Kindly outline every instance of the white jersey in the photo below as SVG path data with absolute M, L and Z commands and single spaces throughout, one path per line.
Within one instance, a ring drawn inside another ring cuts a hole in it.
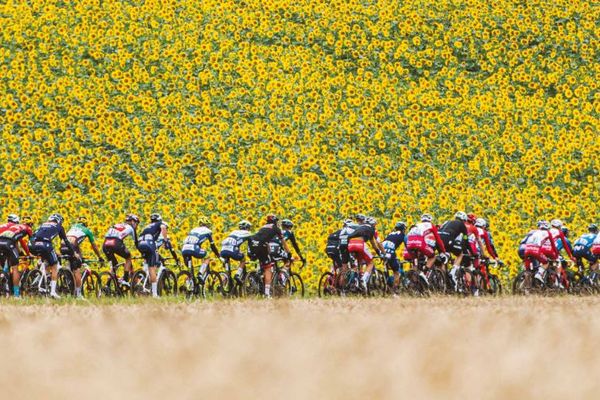
M 431 233 L 433 230 L 433 224 L 430 222 L 420 222 L 411 228 L 408 233 L 408 236 L 418 235 L 419 236 L 424 237 Z
M 200 245 L 208 239 L 211 243 L 213 242 L 212 235 L 212 231 L 208 228 L 204 226 L 192 229 L 184 241 L 184 245 L 187 244 L 196 245 Z
M 549 232 L 546 230 L 535 230 L 528 238 L 525 244 L 530 245 L 541 246 L 543 241 L 545 241 L 549 236 Z
M 131 236 L 135 238 L 135 234 L 134 230 L 132 226 L 126 223 L 121 223 L 113 226 L 109 229 L 104 238 L 118 239 L 123 240 L 128 236 L 132 235 Z
M 251 234 L 248 230 L 235 230 L 230 233 L 227 238 L 222 241 L 221 251 L 226 251 L 237 252 L 242 244 L 250 238 Z

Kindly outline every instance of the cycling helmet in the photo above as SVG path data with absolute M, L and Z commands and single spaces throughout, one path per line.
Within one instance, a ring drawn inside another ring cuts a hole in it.
M 64 220 L 62 216 L 61 215 L 56 213 L 57 214 L 53 214 L 48 218 L 48 222 L 49 221 L 57 222 L 58 224 L 62 224 Z
M 589 232 L 594 233 L 598 233 L 598 227 L 597 225 L 592 223 L 588 227 Z
M 455 213 L 454 218 L 461 221 L 465 222 L 469 219 L 468 218 L 467 214 L 463 211 L 459 211 Z
M 349 225 L 353 224 L 355 222 L 351 219 L 345 219 L 343 223 L 343 226 L 346 227 Z
M 252 225 L 249 221 L 245 220 L 241 220 L 238 225 L 239 229 L 244 230 L 250 230 L 252 226 Z
M 483 228 L 485 228 L 487 224 L 486 220 L 482 218 L 477 218 L 475 224 L 475 226 Z
M 210 220 L 205 216 L 201 216 L 198 221 L 200 226 L 209 226 L 210 224 Z
M 283 219 L 281 223 L 282 227 L 287 228 L 293 228 L 294 225 L 292 221 L 288 219 Z
M 364 222 L 369 225 L 371 226 L 375 226 L 377 222 L 375 218 L 373 217 L 366 217 Z
M 551 224 L 552 227 L 557 228 L 561 228 L 563 225 L 562 221 L 561 221 L 558 219 L 553 219 L 550 224 Z
M 18 224 L 20 222 L 20 218 L 17 215 L 13 214 L 9 214 L 7 220 L 7 222 L 10 222 Z
M 267 214 L 266 220 L 267 224 L 275 224 L 279 221 L 278 217 L 274 214 L 269 214 L 268 216 Z
M 433 218 L 431 215 L 426 213 L 421 216 L 421 222 L 432 222 Z
M 134 214 L 128 214 L 126 217 L 125 221 L 133 221 L 137 223 L 141 222 L 140 221 L 139 217 Z
M 475 214 L 471 213 L 467 214 L 467 219 L 471 224 L 475 224 L 477 217 Z
M 568 237 L 569 233 L 569 229 L 565 226 L 562 226 L 561 229 L 562 232 L 565 237 Z
M 85 226 L 87 226 L 88 221 L 87 217 L 83 216 L 79 216 L 77 219 L 77 222 Z
M 359 223 L 365 222 L 365 221 L 367 217 L 363 214 L 357 214 L 355 217 L 356 221 L 361 222 Z
M 397 231 L 405 231 L 406 229 L 406 223 L 402 221 L 400 221 L 396 223 L 394 229 Z
M 152 213 L 154 214 L 151 214 L 150 219 L 152 222 L 162 222 L 162 218 L 160 214 L 156 213 Z
M 31 226 L 33 225 L 33 221 L 31 217 L 29 216 L 24 216 L 22 219 L 22 223 L 26 225 Z
M 537 224 L 539 229 L 547 230 L 550 229 L 550 225 L 548 221 L 545 220 L 541 220 L 540 222 L 539 220 Z

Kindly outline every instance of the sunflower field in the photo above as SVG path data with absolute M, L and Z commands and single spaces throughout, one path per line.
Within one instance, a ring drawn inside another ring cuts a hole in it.
M 344 217 L 359 212 L 377 217 L 384 233 L 399 219 L 412 223 L 424 212 L 431 212 L 439 224 L 461 209 L 488 218 L 501 257 L 515 270 L 517 241 L 541 218 L 560 218 L 578 235 L 597 215 L 600 184 L 598 161 L 600 98 L 600 8 L 587 0 L 536 1 L 486 0 L 178 0 L 81 0 L 7 1 L 0 5 L 0 158 L 1 212 L 33 215 L 38 222 L 54 211 L 66 215 L 67 223 L 82 213 L 90 218 L 92 230 L 101 235 L 129 211 L 146 218 L 152 212 L 161 212 L 178 244 L 203 214 L 210 218 L 218 241 L 243 218 L 258 225 L 269 211 L 292 220 L 311 267 L 303 271 L 306 281 L 315 286 L 319 270 L 329 267 L 323 252 L 326 235 L 339 227 Z

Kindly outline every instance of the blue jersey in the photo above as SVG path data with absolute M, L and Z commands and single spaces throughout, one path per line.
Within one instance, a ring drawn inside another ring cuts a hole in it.
M 575 241 L 574 246 L 575 250 L 580 250 L 578 251 L 585 250 L 590 250 L 594 241 L 597 236 L 597 234 L 591 233 L 586 233 L 581 236 Z
M 401 244 L 406 242 L 406 236 L 404 232 L 400 231 L 394 231 L 389 233 L 385 239 L 382 244 L 385 251 L 389 253 L 394 252 L 401 246 Z
M 33 233 L 31 242 L 38 241 L 43 241 L 52 242 L 58 235 L 63 241 L 68 242 L 63 226 L 54 222 L 46 222 L 41 225 L 35 233 Z
M 144 228 L 141 233 L 139 237 L 139 241 L 152 241 L 156 242 L 159 238 L 161 234 L 162 228 L 165 224 L 162 222 L 157 221 L 151 223 Z

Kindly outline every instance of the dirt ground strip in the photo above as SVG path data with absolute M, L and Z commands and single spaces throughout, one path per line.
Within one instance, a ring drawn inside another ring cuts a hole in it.
M 4 345 L 1 353 L 4 372 L 0 377 L 4 398 L 161 398 L 183 398 L 292 399 L 325 398 L 343 399 L 366 398 L 421 399 L 444 398 L 478 399 L 537 398 L 543 399 L 596 398 L 600 395 L 600 352 L 595 348 L 600 330 L 600 298 L 530 298 L 509 297 L 484 299 L 433 298 L 429 299 L 354 299 L 282 301 L 224 301 L 211 303 L 177 304 L 148 301 L 144 304 L 94 306 L 0 305 L 0 336 Z

